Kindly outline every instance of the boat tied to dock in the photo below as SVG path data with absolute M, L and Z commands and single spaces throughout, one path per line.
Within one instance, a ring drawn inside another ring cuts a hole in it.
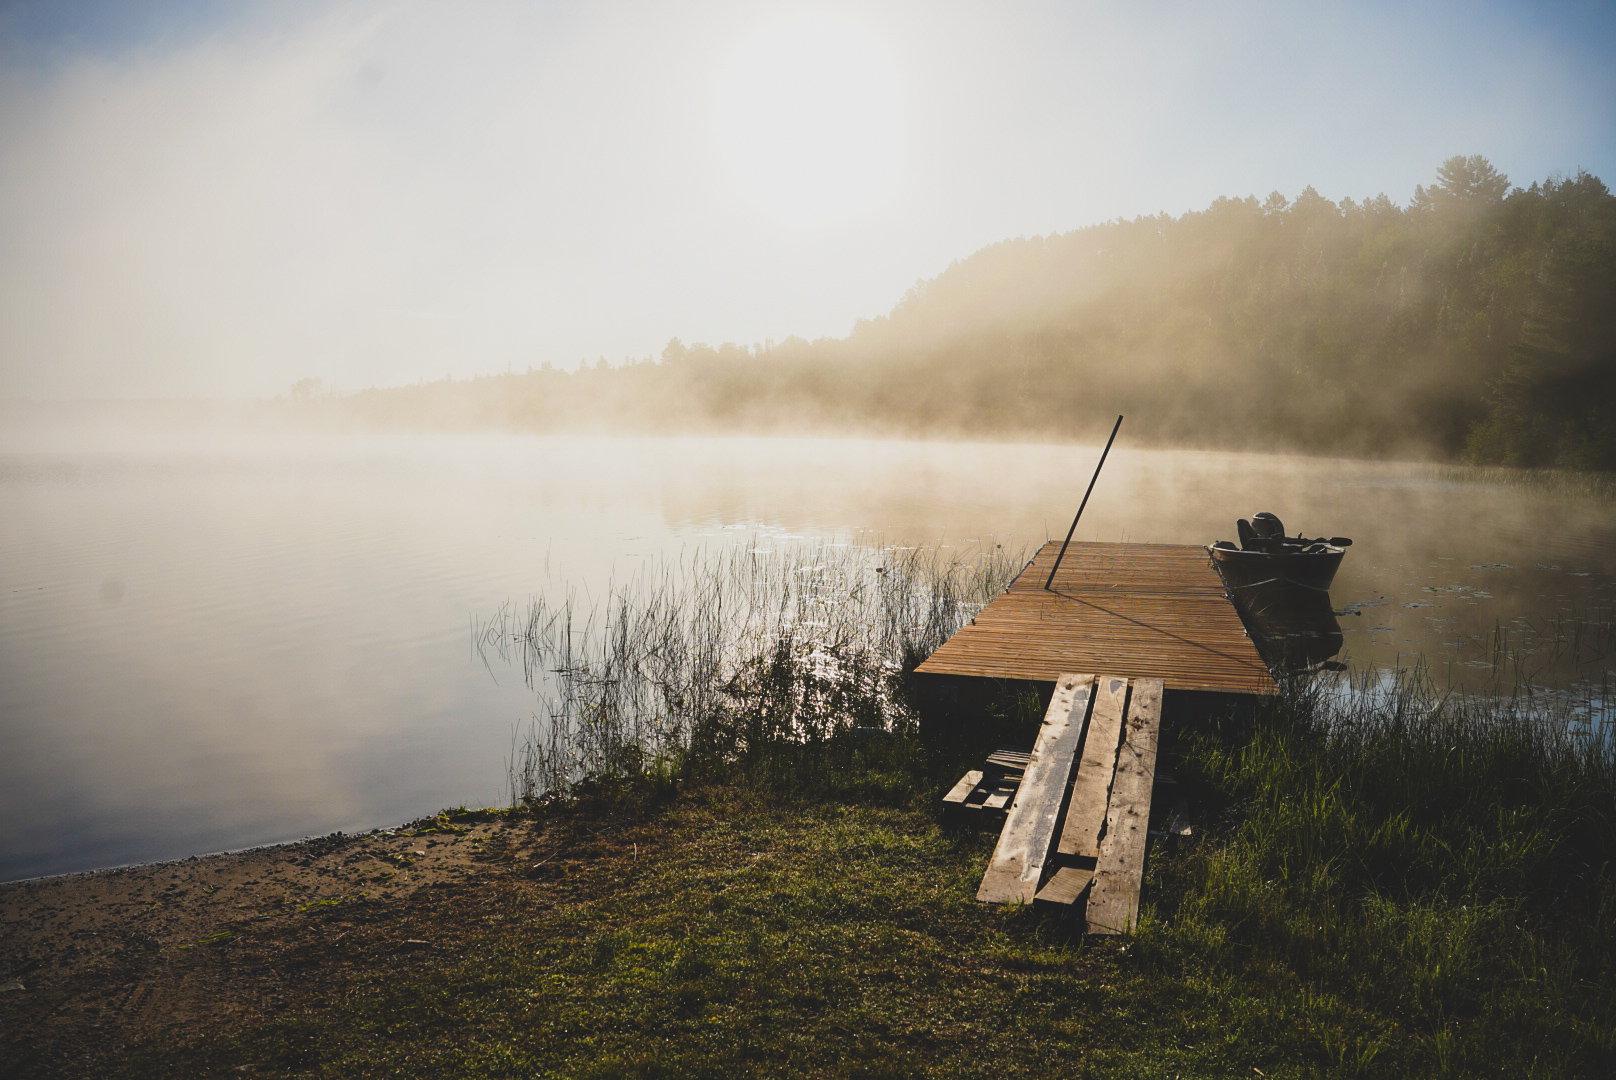
M 1236 523 L 1240 544 L 1222 539 L 1209 546 L 1208 550 L 1224 584 L 1233 592 L 1282 583 L 1326 594 L 1352 539 L 1346 537 L 1314 538 L 1286 535 L 1283 523 L 1273 513 L 1259 512 L 1251 520 L 1241 519 Z

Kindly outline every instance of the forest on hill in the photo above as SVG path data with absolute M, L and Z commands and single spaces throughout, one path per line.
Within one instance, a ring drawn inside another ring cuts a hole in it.
M 504 429 L 881 433 L 943 437 L 1092 438 L 1123 412 L 1135 440 L 1164 444 L 1377 456 L 1429 456 L 1516 465 L 1616 470 L 1616 198 L 1601 180 L 1584 172 L 1513 187 L 1483 156 L 1449 158 L 1404 207 L 1384 196 L 1334 203 L 1309 187 L 1295 199 L 1220 198 L 1203 211 L 1113 221 L 1051 236 L 1007 240 L 978 251 L 910 291 L 887 316 L 860 321 L 846 338 L 747 346 L 669 343 L 659 361 L 524 373 L 365 391 L 318 407 L 374 423 Z

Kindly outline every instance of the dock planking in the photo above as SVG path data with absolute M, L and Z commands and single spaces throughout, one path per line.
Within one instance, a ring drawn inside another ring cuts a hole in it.
M 1163 686 L 1159 680 L 1139 680 L 1135 684 L 1124 729 L 1124 740 L 1118 752 L 1109 808 L 1087 906 L 1087 929 L 1090 934 L 1126 934 L 1136 925 L 1160 728 Z
M 1012 802 L 1002 832 L 976 898 L 991 903 L 1032 902 L 1043 878 L 1045 866 L 1054 848 L 1056 829 L 1087 716 L 1093 680 L 1091 676 L 1063 674 L 1056 679 L 1056 686 L 1036 743 Z
M 1009 588 L 916 669 L 921 675 L 950 675 L 1052 682 L 1063 673 L 1103 671 L 1124 678 L 1160 679 L 1175 690 L 1198 690 L 1248 694 L 1273 694 L 1278 688 L 1247 633 L 1205 549 L 1191 545 L 1073 543 L 1061 563 L 1052 590 L 1044 587 L 1060 544 L 1047 543 Z
M 1091 934 L 1129 933 L 1137 921 L 1163 703 L 1166 689 L 1268 695 L 1278 688 L 1248 634 L 1204 548 L 1185 545 L 1079 543 L 1071 547 L 1046 590 L 1059 545 L 1047 543 L 1010 586 L 917 669 L 918 674 L 1056 683 L 1056 690 L 977 896 L 982 902 L 1046 902 L 1070 907 L 1086 895 L 1086 927 Z M 990 759 L 981 772 L 967 775 L 949 799 L 988 808 L 989 776 L 1007 764 Z M 1007 792 L 1012 772 L 1006 768 L 994 791 Z M 1087 687 L 1081 702 L 1075 692 L 1079 681 Z M 1071 675 L 1078 671 L 1104 671 L 1102 676 Z

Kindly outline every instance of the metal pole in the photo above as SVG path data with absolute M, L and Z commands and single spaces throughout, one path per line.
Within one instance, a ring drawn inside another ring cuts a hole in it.
M 1044 588 L 1050 590 L 1059 566 L 1065 555 L 1082 513 L 1091 494 L 1124 416 L 1119 415 L 1097 465 L 1096 469 L 1052 568 Z

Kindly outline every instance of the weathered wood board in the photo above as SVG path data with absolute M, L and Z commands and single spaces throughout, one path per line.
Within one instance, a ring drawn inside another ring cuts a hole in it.
M 1099 841 L 1110 801 L 1128 691 L 1127 679 L 1100 675 L 1096 680 L 1093 709 L 1082 749 L 1082 754 L 1058 849 L 1062 856 L 1096 859 L 1099 851 Z
M 945 808 L 950 805 L 963 804 L 981 782 L 983 778 L 983 772 L 979 770 L 973 770 L 965 774 L 961 779 L 944 797 L 943 801 Z
M 1144 858 L 1158 744 L 1164 686 L 1161 680 L 1141 679 L 1135 682 L 1115 771 L 1105 829 L 1087 905 L 1087 931 L 1092 934 L 1117 934 L 1129 932 L 1137 922 Z
M 989 827 L 1002 828 L 1008 805 L 1013 798 L 1021 781 L 1021 773 L 997 775 L 988 773 L 984 770 L 971 770 L 965 774 L 942 799 L 941 808 L 944 821 L 951 824 L 975 828 Z
M 1047 861 L 1056 842 L 1056 829 L 1087 716 L 1093 679 L 1090 675 L 1061 674 L 1024 776 L 1011 804 L 1000 838 L 978 891 L 977 900 L 990 903 L 1031 902 L 1039 888 Z

